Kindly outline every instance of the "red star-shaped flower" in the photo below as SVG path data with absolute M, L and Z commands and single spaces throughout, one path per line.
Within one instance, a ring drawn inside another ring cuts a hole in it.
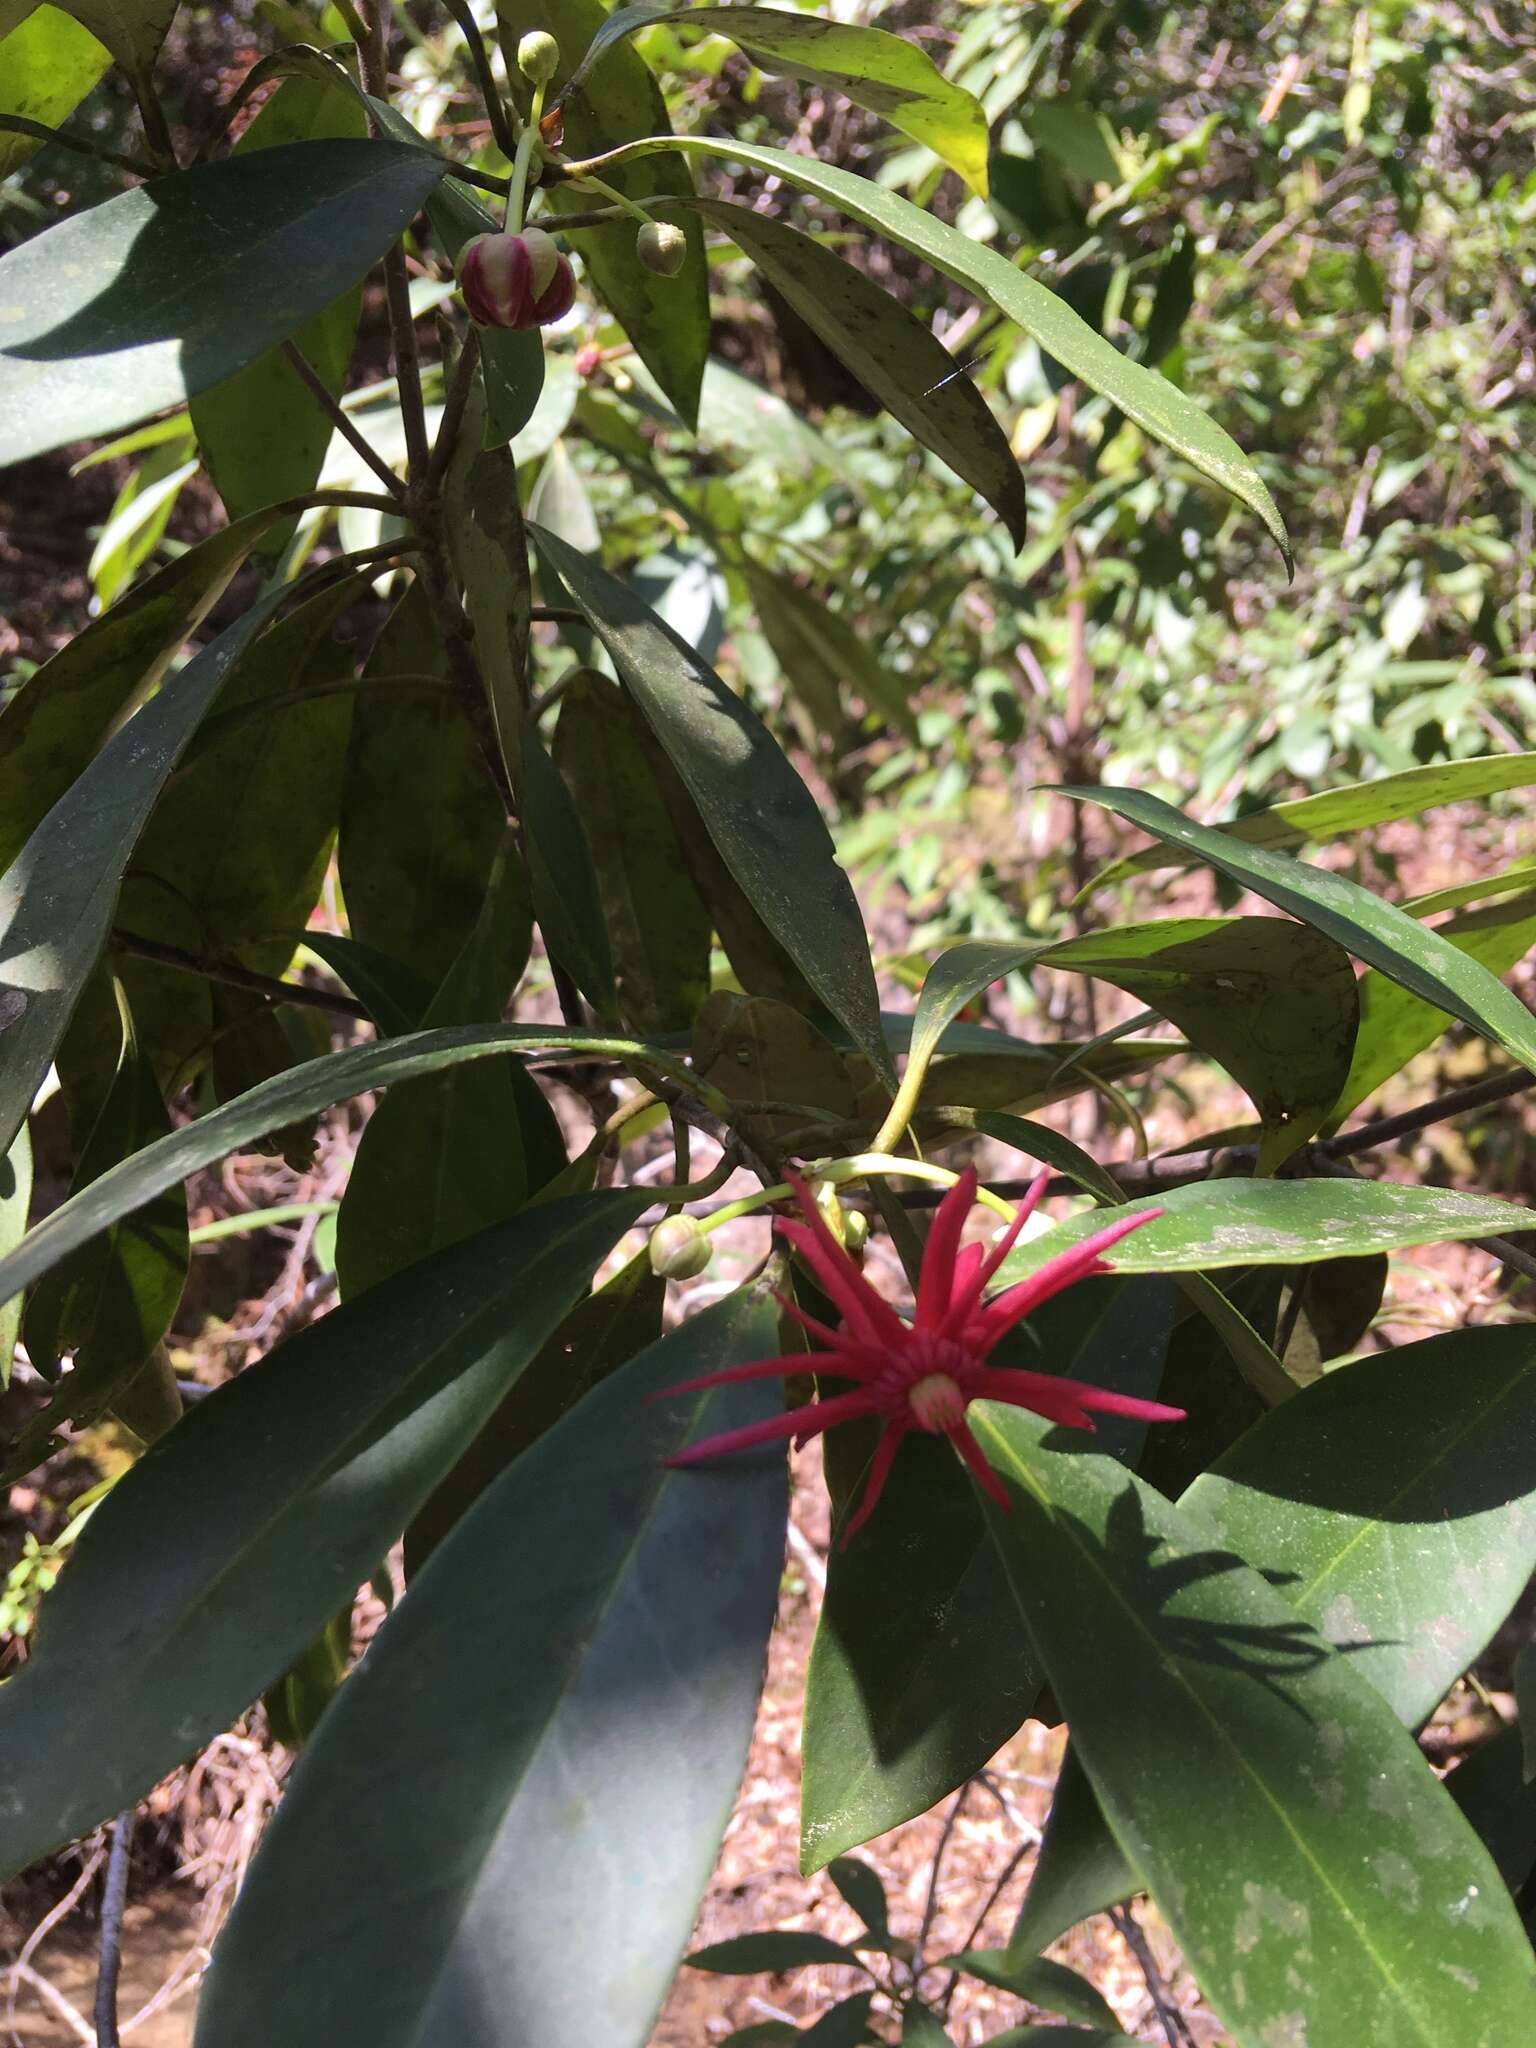
M 854 1389 L 690 1446 L 667 1462 L 685 1466 L 789 1436 L 801 1441 L 846 1421 L 874 1416 L 883 1422 L 864 1497 L 840 1540 L 845 1544 L 874 1510 L 904 1436 L 914 1429 L 946 1434 L 983 1489 L 1006 1510 L 1007 1494 L 964 1419 L 969 1402 L 982 1398 L 1026 1408 L 1056 1423 L 1093 1430 L 1092 1410 L 1156 1421 L 1182 1420 L 1185 1411 L 1064 1377 L 987 1364 L 989 1355 L 1004 1335 L 1040 1304 L 1082 1278 L 1111 1270 L 1101 1255 L 1119 1239 L 1163 1212 L 1153 1209 L 1125 1217 L 1058 1254 L 1031 1276 L 986 1303 L 982 1297 L 1045 1190 L 1049 1176 L 1038 1176 L 996 1246 L 960 1245 L 961 1231 L 977 1196 L 978 1176 L 969 1167 L 939 1205 L 924 1249 L 913 1322 L 907 1324 L 871 1286 L 831 1231 L 802 1182 L 791 1181 L 806 1222 L 779 1221 L 778 1228 L 804 1258 L 843 1320 L 835 1331 L 780 1295 L 781 1304 L 814 1338 L 819 1349 L 745 1363 L 680 1383 L 669 1394 L 810 1370 L 856 1383 Z

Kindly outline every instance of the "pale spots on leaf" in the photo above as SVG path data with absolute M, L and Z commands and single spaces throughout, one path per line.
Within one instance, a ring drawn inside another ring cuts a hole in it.
M 1277 2015 L 1262 2026 L 1258 2038 L 1266 2048 L 1307 2048 L 1308 2033 L 1305 2015 L 1299 2011 Z
M 1383 1851 L 1372 1859 L 1372 1871 L 1384 1892 L 1402 1901 L 1408 1911 L 1417 1911 L 1421 1901 L 1421 1887 L 1418 1873 L 1407 1859 L 1394 1851 Z
M 1291 1942 L 1304 1942 L 1310 1932 L 1310 1916 L 1304 1902 L 1291 1899 L 1273 1889 L 1248 1881 L 1243 1886 L 1244 1909 L 1238 1915 L 1234 1928 L 1233 1942 L 1238 1954 L 1250 1954 L 1267 1932 L 1278 1932 Z
M 1438 1963 L 1439 1969 L 1449 1976 L 1464 1989 L 1471 1993 L 1480 1991 L 1480 1980 L 1476 1974 L 1457 1965 L 1442 1961 Z

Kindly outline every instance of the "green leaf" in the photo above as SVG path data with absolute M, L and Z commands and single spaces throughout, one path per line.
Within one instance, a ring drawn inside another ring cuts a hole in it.
M 1085 2030 L 1069 2026 L 1031 2026 L 1025 2025 L 988 2038 L 984 2048 L 1115 2048 L 1129 2039 L 1119 2029 L 1111 2033 Z
M 1329 1376 L 1256 1423 L 1189 1490 L 1182 1501 L 1220 1538 L 1281 1585 L 1288 1601 L 1385 1697 L 1403 1723 L 1418 1726 L 1488 1644 L 1536 1567 L 1536 1329 L 1483 1327 L 1452 1332 L 1358 1362 Z
M 144 78 L 158 53 L 177 8 L 178 0 L 66 0 L 65 11 L 103 43 L 131 77 Z
M 444 168 L 424 151 L 382 141 L 338 140 L 287 145 L 185 170 L 113 198 L 40 233 L 0 259 L 0 300 L 7 312 L 0 372 L 0 466 L 80 439 L 111 433 L 216 385 L 292 334 L 360 280 L 417 212 Z
M 206 1165 L 260 1138 L 354 1095 L 508 1050 L 557 1049 L 599 1053 L 618 1060 L 637 1058 L 676 1078 L 680 1074 L 664 1048 L 553 1027 L 537 1026 L 469 1026 L 414 1033 L 380 1043 L 355 1045 L 295 1067 L 150 1145 L 59 1206 L 0 1265 L 0 1303 L 28 1285 L 81 1244 Z
M 19 117 L 56 128 L 91 90 L 111 62 L 109 53 L 87 29 L 56 7 L 42 5 L 0 39 L 0 114 Z M 0 182 L 6 179 L 42 147 L 39 139 L 0 130 Z
M 1266 1128 L 1257 1170 L 1266 1175 L 1315 1134 L 1334 1111 L 1355 1045 L 1360 1002 L 1350 957 L 1335 942 L 1307 926 L 1273 917 L 1231 919 L 1177 919 L 1116 927 L 1053 947 L 1040 964 L 1080 971 L 1110 982 L 1168 1017 L 1195 1046 L 1226 1068 L 1251 1097 Z
M 1352 1064 L 1331 1115 L 1341 1120 L 1397 1074 L 1450 1026 L 1450 1016 L 1374 969 L 1360 979 L 1361 1022 Z M 1536 891 L 1532 891 L 1450 918 L 1436 932 L 1493 975 L 1503 976 L 1536 945 Z
M 960 1013 L 978 994 L 1002 977 L 1035 963 L 1048 948 L 1040 942 L 1024 943 L 982 940 L 963 943 L 944 952 L 928 969 L 910 1025 L 906 1066 L 893 1107 L 875 1143 L 879 1150 L 898 1140 L 909 1122 L 919 1100 L 927 1071 L 944 1035 Z
M 618 1013 L 614 968 L 596 868 L 576 802 L 547 753 L 531 715 L 524 725 L 520 750 L 520 795 L 534 911 L 548 952 L 570 975 L 599 1018 L 612 1023 Z
M 555 537 L 533 527 L 534 542 L 565 583 L 610 655 L 626 687 L 688 790 L 721 856 L 758 915 L 883 1079 L 892 1075 L 863 922 L 849 881 L 835 860 L 830 835 L 808 791 L 762 723 L 701 659 L 624 585 Z
M 1116 2016 L 1097 1989 L 1077 1972 L 1041 1956 L 1015 1960 L 1004 1950 L 967 1950 L 944 1959 L 944 1964 L 1013 1994 L 1042 2009 L 1101 2028 L 1115 2029 Z
M 932 1807 L 980 1768 L 1023 1723 L 1040 1688 L 1040 1668 L 1017 1631 L 998 1625 L 1008 1603 L 1005 1577 L 963 1471 L 947 1443 L 914 1435 L 904 1444 L 873 1517 L 846 1550 L 834 1549 L 807 1674 L 802 1776 L 802 1868 L 806 1871 Z M 1155 1393 L 1172 1317 L 1173 1290 L 1164 1283 L 1092 1282 L 1040 1307 L 1002 1361 L 1063 1372 L 1124 1393 Z M 825 1441 L 828 1482 L 839 1520 L 865 1474 L 874 1433 L 848 1426 Z M 1125 1453 L 1139 1448 L 1140 1436 L 1106 1420 L 1103 1440 Z
M 186 1196 L 172 1189 L 49 1273 L 28 1299 L 23 1329 L 30 1359 L 52 1380 L 64 1353 L 74 1353 L 74 1366 L 46 1406 L 29 1419 L 18 1440 L 13 1467 L 25 1472 L 48 1454 L 52 1433 L 66 1420 L 81 1426 L 96 1421 L 142 1369 L 169 1328 L 185 1284 L 189 1261 Z M 169 1116 L 135 1034 L 133 1016 L 119 987 L 120 1055 L 112 1086 L 79 1156 L 71 1192 L 75 1192 L 170 1129 Z
M 587 52 L 581 68 L 584 75 L 619 38 L 660 20 L 731 38 L 763 70 L 792 76 L 828 88 L 884 119 L 934 152 L 984 197 L 987 190 L 988 126 L 984 110 L 974 96 L 944 78 L 927 54 L 911 42 L 882 30 L 773 9 L 735 6 L 673 7 L 650 0 L 630 0 L 614 12 Z M 605 64 L 602 85 L 607 87 L 608 71 Z
M 1170 1059 L 1188 1054 L 1188 1044 L 1178 1039 L 1126 1038 L 1089 1050 L 1080 1042 L 1068 1040 L 1041 1046 L 1018 1045 L 1007 1052 L 958 1053 L 938 1060 L 928 1068 L 918 1100 L 915 1121 L 930 1134 L 941 1127 L 929 1112 L 956 1107 L 982 1112 L 1005 1111 L 1022 1116 L 1089 1088 L 1094 1078 L 1114 1083 Z
M 974 488 L 1002 519 L 1016 547 L 1023 545 L 1028 508 L 1023 476 L 1002 429 L 980 392 L 926 325 L 881 286 L 814 238 L 765 214 L 717 200 L 694 202 L 704 220 L 722 229 L 750 257 L 760 272 L 869 392 L 918 440 Z
M 338 866 L 352 936 L 423 976 L 434 989 L 441 983 L 476 923 L 506 827 L 506 811 L 449 678 L 448 660 L 420 583 L 413 585 L 393 611 L 367 663 L 355 708 L 341 797 Z M 507 972 L 514 985 L 531 942 L 531 903 L 508 945 Z
M 950 2037 L 938 2015 L 921 2006 L 909 2003 L 903 2015 L 902 2028 L 902 2048 L 951 2048 Z
M 565 154 L 572 158 L 590 156 L 640 137 L 652 141 L 652 159 L 627 166 L 609 182 L 638 204 L 692 196 L 692 178 L 684 158 L 669 146 L 667 108 L 656 80 L 633 49 L 617 49 L 604 65 L 600 83 L 593 88 L 572 82 L 578 62 L 608 19 L 602 0 L 498 0 L 497 14 L 508 73 L 522 114 L 528 114 L 531 90 L 515 63 L 515 47 L 524 34 L 538 29 L 554 35 L 562 56 L 549 88 L 551 103 L 571 84 L 562 102 Z M 639 262 L 634 219 L 626 217 L 613 224 L 581 232 L 579 246 L 584 270 L 685 422 L 696 427 L 701 380 L 709 344 L 708 276 L 702 231 L 695 220 L 686 224 L 687 249 L 682 269 L 672 278 L 659 277 Z M 557 228 L 559 212 L 588 209 L 590 197 L 555 185 L 547 189 L 551 213 L 537 216 L 541 225 Z
M 336 1266 L 344 1297 L 350 1299 L 430 1253 L 511 1218 L 533 1192 L 524 1146 L 523 1121 L 544 1100 L 514 1057 L 471 1064 L 406 1083 L 390 1091 L 365 1125 L 337 1219 Z M 420 1022 L 428 1029 L 493 1022 L 502 1015 L 512 988 L 507 968 L 516 957 L 527 894 L 515 845 L 509 836 L 495 864 L 480 918 Z M 518 1081 L 532 1090 L 533 1104 L 525 1104 Z
M 204 461 L 231 518 L 313 489 L 331 443 L 332 423 L 279 346 L 193 399 L 190 413 Z M 273 147 L 344 138 L 367 139 L 368 124 L 363 102 L 339 74 L 286 78 L 234 145 L 232 159 Z M 290 337 L 334 399 L 340 397 L 353 351 L 362 301 L 361 283 L 349 287 Z M 276 553 L 287 543 L 295 521 L 284 521 L 263 539 L 262 552 Z
M 868 2024 L 873 1997 L 871 1992 L 861 1992 L 829 2008 L 816 2022 L 797 2037 L 805 2048 L 858 2048 L 869 2039 Z
M 0 1695 L 0 1753 L 12 1761 L 0 1780 L 0 1866 L 8 1875 L 117 1812 L 244 1708 L 285 1669 L 369 1572 L 644 1206 L 645 1196 L 608 1191 L 527 1212 L 511 1224 L 442 1253 L 314 1324 L 195 1407 L 116 1484 L 94 1513 L 54 1594 L 38 1651 Z M 175 1514 L 175 1544 L 167 1551 L 167 1514 Z
M 481 449 L 477 407 L 472 403 L 447 473 L 444 510 L 450 548 L 462 589 L 464 606 L 506 775 L 517 797 L 522 798 L 520 748 L 527 701 L 527 667 L 532 595 L 527 546 L 514 455 L 505 449 Z
M 1364 2040 L 1494 2046 L 1514 2038 L 1536 2018 L 1536 1961 L 1493 1867 L 1385 1702 L 1347 1662 L 1318 1645 L 1283 1597 L 1229 1553 L 1211 1549 L 1207 1527 L 1098 1454 L 1044 1450 L 1045 1427 L 1016 1411 L 978 1404 L 972 1410 L 979 1440 L 1010 1490 L 1013 1514 L 989 1513 L 1021 1609 L 1109 1822 L 1238 2048 L 1270 2048 L 1284 2030 L 1318 2048 L 1356 2048 Z M 1372 1786 L 1369 1815 L 1342 1788 Z
M 907 684 L 883 667 L 876 652 L 843 617 L 787 577 L 748 562 L 743 565 L 759 625 L 781 667 L 786 687 L 803 704 L 834 750 L 845 743 L 847 717 L 842 706 L 843 689 L 852 689 L 868 714 L 888 720 L 911 739 L 917 735 Z
M 775 1145 L 812 1126 L 829 1130 L 860 1121 L 861 1098 L 869 1082 L 868 1064 L 860 1055 L 841 1053 L 818 1027 L 793 1007 L 766 997 L 747 997 L 722 989 L 707 998 L 692 1022 L 692 1070 L 739 1107 L 742 1131 L 752 1143 L 763 1134 Z M 782 1107 L 754 1116 L 752 1105 L 774 1102 Z M 806 1149 L 817 1150 L 820 1138 L 806 1140 Z
M 1049 1813 L 1027 1891 L 1002 1959 L 1007 1967 L 1025 1968 L 1050 1944 L 1081 1921 L 1129 1897 L 1139 1889 L 1139 1880 L 1105 1821 L 1092 1787 L 1069 1741 L 1059 1771 Z
M 408 966 L 360 940 L 320 931 L 307 931 L 303 936 L 304 946 L 326 965 L 367 1010 L 382 1037 L 398 1035 L 417 1028 L 430 1005 L 434 992 L 431 984 Z
M 1045 286 L 1017 269 L 1007 258 L 858 175 L 815 158 L 735 141 L 694 135 L 675 138 L 671 145 L 686 152 L 717 156 L 763 171 L 818 197 L 930 262 L 937 271 L 976 293 L 1026 330 L 1065 370 L 1111 400 L 1130 419 L 1256 513 L 1289 559 L 1289 548 L 1280 514 L 1256 469 L 1229 435 L 1183 392 L 1152 371 L 1126 357 Z M 646 143 L 615 153 L 622 159 L 645 151 Z
M 1487 796 L 1497 791 L 1536 785 L 1536 753 L 1513 753 L 1419 767 L 1270 806 L 1223 825 L 1207 828 L 1244 845 L 1283 851 L 1412 816 L 1439 805 Z M 1092 879 L 1084 894 L 1137 874 L 1194 864 L 1200 855 L 1161 844 L 1111 864 Z
M 883 1883 L 874 1868 L 859 1858 L 844 1856 L 833 1859 L 828 1866 L 828 1874 L 839 1893 L 858 1916 L 869 1932 L 882 1938 L 889 1936 L 888 1907 Z
M 764 1296 L 737 1294 L 652 1346 L 519 1458 L 445 1540 L 322 1723 L 250 1872 L 201 2001 L 198 2038 L 219 2048 L 335 2043 L 338 1995 L 345 1997 L 347 2030 L 378 2048 L 453 2041 L 498 2048 L 565 2038 L 574 1982 L 582 1984 L 581 2040 L 590 2048 L 630 2048 L 646 2038 L 691 1928 L 746 1761 L 780 1570 L 785 1487 L 778 1461 L 705 1473 L 668 1471 L 663 1461 L 695 1434 L 763 1417 L 771 1399 L 762 1388 L 733 1388 L 648 1406 L 646 1397 L 685 1377 L 757 1355 L 773 1340 L 774 1312 Z
M 1258 848 L 1250 848 L 1220 832 L 1194 824 L 1173 807 L 1150 795 L 1130 790 L 1069 788 L 1063 794 L 1108 807 L 1126 820 L 1180 848 L 1329 937 L 1391 979 L 1505 1047 L 1523 1065 L 1536 1065 L 1536 1024 L 1514 994 L 1448 940 L 1418 924 L 1412 917 L 1340 876 Z
M 782 1974 L 795 1969 L 833 1964 L 864 1970 L 865 1965 L 853 1949 L 811 1930 L 787 1930 L 745 1934 L 692 1952 L 683 1958 L 689 1967 L 717 1974 Z
M 1150 1208 L 1164 1213 L 1115 1245 L 1111 1262 L 1121 1272 L 1175 1272 L 1255 1265 L 1291 1265 L 1530 1229 L 1530 1210 L 1454 1190 L 1330 1178 L 1273 1182 L 1233 1180 L 1191 1184 L 1109 1210 L 1093 1210 L 1019 1246 L 1006 1261 L 999 1280 L 1024 1278 L 1051 1257 L 1123 1215 Z
M 0 882 L 0 989 L 22 997 L 22 1005 L 0 1027 L 0 1143 L 8 1149 L 46 1073 L 77 999 L 107 936 L 122 876 L 166 779 L 238 659 L 287 592 L 277 588 L 165 682 L 156 695 L 112 737 L 37 826 Z
M 0 1256 L 7 1254 L 21 1241 L 25 1231 L 32 1189 L 33 1165 L 29 1131 L 25 1122 L 15 1137 L 8 1154 L 0 1159 Z M 9 1387 L 23 1304 L 18 1297 L 0 1307 L 0 1392 Z
M 274 519 L 266 510 L 207 538 L 127 595 L 45 662 L 0 712 L 0 872 L 9 867 L 45 815 L 83 771 L 129 707 L 150 694 L 187 638 L 196 630 Z
M 1479 1745 L 1452 1770 L 1444 1781 L 1447 1791 L 1486 1846 L 1510 1891 L 1519 1893 L 1536 1868 L 1536 1789 L 1523 1776 L 1521 1730 L 1508 1724 Z
M 552 756 L 570 791 L 592 857 L 601 898 L 601 916 L 610 940 L 621 1015 L 638 1031 L 652 1034 L 686 1030 L 709 991 L 710 921 L 684 859 L 666 804 L 648 761 L 640 716 L 621 688 L 591 670 L 579 672 L 562 690 Z

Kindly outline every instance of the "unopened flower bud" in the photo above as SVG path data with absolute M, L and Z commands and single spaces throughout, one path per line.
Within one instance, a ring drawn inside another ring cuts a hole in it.
M 526 330 L 558 320 L 571 309 L 576 294 L 573 267 L 548 234 L 534 226 L 517 233 L 482 234 L 467 241 L 459 255 L 457 278 L 470 316 L 480 326 Z
M 637 254 L 643 266 L 655 274 L 665 277 L 675 276 L 681 268 L 686 254 L 686 236 L 676 224 L 650 221 L 639 229 L 636 245 Z
M 706 1269 L 710 1262 L 711 1249 L 708 1235 L 694 1218 L 678 1215 L 666 1219 L 655 1228 L 649 1240 L 649 1257 L 653 1272 L 664 1278 L 678 1280 L 695 1277 Z
M 844 1209 L 841 1217 L 844 1245 L 849 1252 L 856 1255 L 863 1251 L 869 1237 L 869 1219 L 861 1210 Z
M 554 37 L 546 31 L 536 30 L 527 33 L 520 39 L 517 50 L 517 64 L 523 76 L 535 84 L 549 82 L 558 67 L 560 56 L 559 47 Z

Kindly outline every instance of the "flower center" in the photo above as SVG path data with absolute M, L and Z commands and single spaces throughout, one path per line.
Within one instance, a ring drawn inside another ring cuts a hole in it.
M 965 1398 L 955 1380 L 944 1372 L 934 1372 L 917 1381 L 910 1389 L 908 1397 L 912 1412 L 920 1426 L 931 1433 L 938 1433 L 952 1428 L 963 1420 L 966 1404 Z

